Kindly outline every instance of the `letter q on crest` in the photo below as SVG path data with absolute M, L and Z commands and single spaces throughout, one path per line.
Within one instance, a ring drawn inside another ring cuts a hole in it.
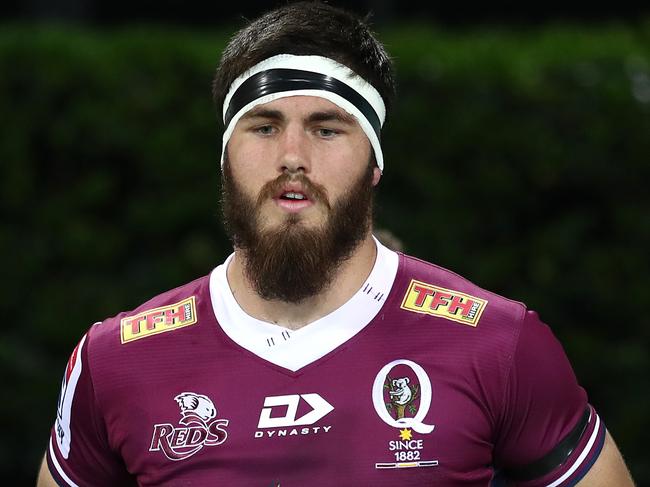
M 391 362 L 384 366 L 379 372 L 374 380 L 372 392 L 373 404 L 378 415 L 386 424 L 396 428 L 411 428 L 421 434 L 431 433 L 435 426 L 424 424 L 423 421 L 430 409 L 432 396 L 432 387 L 428 376 L 423 368 L 415 362 L 404 359 L 399 359 Z M 406 417 L 395 420 L 387 411 L 384 400 L 384 383 L 387 375 L 396 365 L 405 365 L 412 369 L 417 376 L 420 387 L 420 402 L 419 407 L 414 417 Z

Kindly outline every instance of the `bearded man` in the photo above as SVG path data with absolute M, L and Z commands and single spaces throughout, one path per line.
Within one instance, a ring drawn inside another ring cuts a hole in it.
M 263 15 L 237 33 L 225 49 L 214 80 L 214 96 L 225 123 L 222 158 L 223 216 L 235 252 L 210 274 L 91 327 L 72 354 L 64 377 L 57 416 L 39 479 L 39 486 L 191 485 L 196 486 L 483 486 L 504 484 L 528 486 L 626 486 L 633 485 L 618 450 L 575 377 L 563 351 L 546 325 L 523 305 L 488 292 L 449 271 L 387 248 L 372 236 L 373 194 L 385 168 L 379 136 L 394 89 L 390 58 L 364 22 L 347 12 L 316 2 L 290 4 Z

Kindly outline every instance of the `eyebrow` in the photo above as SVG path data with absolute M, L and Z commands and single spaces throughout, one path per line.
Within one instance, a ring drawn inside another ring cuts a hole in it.
M 258 107 L 251 110 L 242 116 L 241 119 L 262 118 L 270 119 L 280 121 L 284 120 L 285 118 L 282 112 L 278 110 L 272 110 Z
M 348 125 L 354 125 L 356 121 L 355 117 L 339 110 L 325 110 L 311 113 L 305 120 L 308 123 L 332 121 L 336 121 Z M 285 121 L 285 116 L 281 111 L 262 108 L 254 108 L 241 117 L 244 119 L 248 119 L 261 118 L 279 121 Z
M 314 112 L 307 117 L 306 121 L 310 123 L 316 122 L 333 121 L 337 121 L 344 124 L 349 125 L 353 125 L 356 123 L 356 119 L 353 116 L 338 110 L 328 110 L 326 111 Z

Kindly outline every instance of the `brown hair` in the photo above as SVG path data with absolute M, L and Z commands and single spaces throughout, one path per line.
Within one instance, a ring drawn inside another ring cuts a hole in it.
M 224 99 L 231 84 L 240 74 L 261 61 L 278 54 L 317 55 L 327 57 L 347 66 L 375 87 L 381 95 L 388 110 L 395 92 L 392 63 L 383 45 L 377 40 L 367 24 L 367 19 L 361 19 L 346 11 L 318 1 L 292 3 L 269 12 L 254 20 L 234 34 L 224 50 L 213 81 L 213 98 L 220 116 Z

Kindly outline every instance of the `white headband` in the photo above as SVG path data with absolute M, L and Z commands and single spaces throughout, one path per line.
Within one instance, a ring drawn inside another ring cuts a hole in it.
M 329 58 L 318 56 L 301 56 L 281 54 L 266 59 L 246 71 L 233 81 L 225 98 L 223 108 L 223 121 L 226 126 L 224 131 L 221 161 L 222 166 L 227 143 L 231 136 L 237 123 L 242 116 L 256 106 L 286 97 L 302 95 L 325 98 L 343 109 L 356 118 L 360 126 L 368 138 L 373 149 L 379 169 L 383 171 L 383 157 L 379 136 L 379 131 L 385 120 L 385 105 L 378 91 L 369 83 L 345 66 Z M 252 87 L 258 90 L 248 91 L 249 86 L 244 86 L 245 94 L 240 89 L 245 82 L 260 73 L 270 76 L 271 70 L 279 69 L 300 71 L 300 80 L 286 80 L 276 76 L 276 89 L 266 86 L 261 91 L 255 82 Z

